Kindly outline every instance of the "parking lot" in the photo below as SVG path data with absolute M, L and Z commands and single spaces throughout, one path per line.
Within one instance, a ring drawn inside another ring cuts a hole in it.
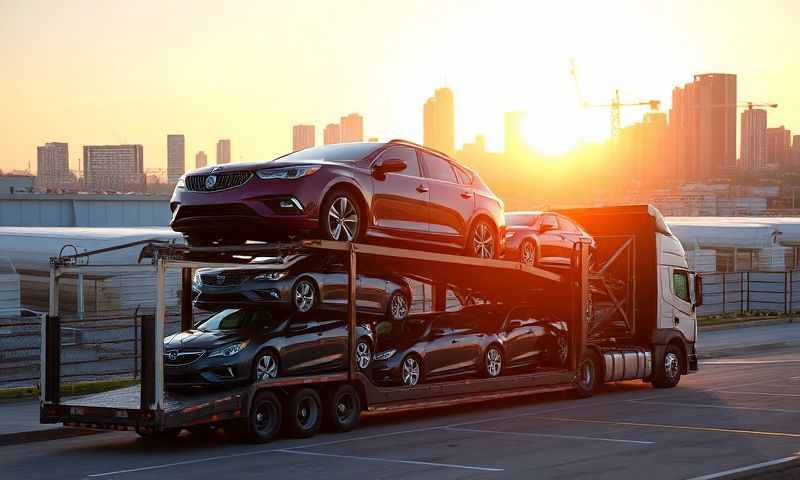
M 174 444 L 149 445 L 132 433 L 112 433 L 0 448 L 0 466 L 6 478 L 215 478 L 541 478 L 721 478 L 737 468 L 749 474 L 759 471 L 758 465 L 779 469 L 792 467 L 800 446 L 800 361 L 793 348 L 779 351 L 704 361 L 700 372 L 685 378 L 676 390 L 656 390 L 640 382 L 617 383 L 591 399 L 580 400 L 565 392 L 504 401 L 502 405 L 489 404 L 365 417 L 361 428 L 347 434 L 318 436 L 305 440 L 282 439 L 266 445 L 240 445 L 227 442 L 220 433 L 184 435 Z

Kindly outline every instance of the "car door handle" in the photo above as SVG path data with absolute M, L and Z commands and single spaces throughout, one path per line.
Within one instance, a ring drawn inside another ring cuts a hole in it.
M 460 195 L 462 198 L 467 199 L 471 198 L 473 194 L 470 192 L 464 191 L 460 193 Z
M 420 185 L 416 187 L 416 191 L 420 193 L 425 193 L 429 191 L 429 188 L 425 185 Z

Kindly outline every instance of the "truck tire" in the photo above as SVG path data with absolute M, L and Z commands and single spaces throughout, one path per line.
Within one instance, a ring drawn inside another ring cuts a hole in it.
M 269 391 L 263 391 L 255 396 L 251 406 L 249 416 L 244 420 L 245 424 L 242 429 L 245 434 L 247 440 L 253 443 L 265 443 L 270 441 L 277 435 L 281 428 L 283 407 L 279 398 L 273 393 Z
M 601 382 L 600 376 L 601 370 L 599 357 L 594 351 L 588 350 L 583 356 L 578 366 L 577 377 L 575 381 L 576 391 L 579 396 L 583 398 L 591 397 L 595 393 Z
M 290 436 L 297 438 L 307 438 L 316 434 L 319 430 L 322 418 L 322 404 L 319 396 L 315 390 L 311 388 L 301 388 L 294 392 L 291 396 L 288 403 L 286 413 L 286 421 Z
M 355 428 L 358 424 L 362 408 L 361 399 L 356 389 L 350 384 L 343 383 L 338 385 L 332 386 L 325 390 L 324 401 L 324 423 L 327 431 L 336 432 L 346 432 Z
M 671 344 L 666 346 L 663 357 L 655 365 L 653 377 L 651 383 L 656 388 L 670 388 L 674 387 L 679 383 L 683 369 L 683 355 L 680 348 L 675 345 Z

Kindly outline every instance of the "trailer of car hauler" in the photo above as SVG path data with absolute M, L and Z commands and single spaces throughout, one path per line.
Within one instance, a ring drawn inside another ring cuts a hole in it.
M 324 421 L 332 430 L 345 431 L 355 426 L 362 411 L 387 412 L 483 401 L 574 388 L 583 396 L 590 396 L 603 381 L 643 379 L 660 386 L 673 386 L 681 376 L 694 368 L 694 336 L 684 335 L 679 328 L 663 328 L 653 312 L 667 309 L 660 300 L 664 291 L 659 236 L 671 236 L 659 213 L 645 206 L 625 212 L 625 220 L 613 222 L 613 228 L 595 217 L 611 210 L 595 209 L 573 212 L 597 241 L 598 249 L 590 253 L 584 242 L 577 244 L 573 268 L 556 272 L 507 261 L 482 259 L 373 245 L 315 240 L 223 247 L 190 247 L 152 242 L 143 250 L 154 273 L 159 298 L 154 315 L 143 318 L 141 341 L 141 384 L 104 393 L 62 400 L 60 391 L 61 347 L 58 302 L 58 279 L 63 274 L 105 267 L 78 264 L 88 253 L 52 259 L 49 314 L 42 326 L 41 422 L 96 429 L 135 430 L 146 436 L 170 435 L 199 425 L 215 425 L 244 434 L 252 441 L 269 441 L 284 425 L 290 434 L 300 437 L 313 435 Z M 190 297 L 192 270 L 205 267 L 239 267 L 256 257 L 281 257 L 291 254 L 328 252 L 347 256 L 349 277 L 348 306 L 349 353 L 347 370 L 321 375 L 285 376 L 241 387 L 195 392 L 165 391 L 163 342 L 165 314 L 164 283 L 166 270 L 176 268 L 183 271 L 182 330 L 192 328 L 192 314 Z M 433 285 L 433 307 L 443 309 L 444 288 L 456 279 L 460 289 L 473 295 L 491 299 L 500 291 L 504 302 L 532 302 L 556 299 L 569 326 L 567 365 L 489 378 L 471 378 L 408 386 L 379 387 L 356 366 L 356 274 L 362 271 L 410 274 Z M 663 359 L 678 351 L 675 365 Z M 692 328 L 687 319 L 681 327 Z

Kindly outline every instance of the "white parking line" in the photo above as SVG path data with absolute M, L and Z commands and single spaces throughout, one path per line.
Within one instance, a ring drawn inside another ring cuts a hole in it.
M 189 465 L 219 460 L 255 455 L 259 455 L 277 452 L 276 448 L 268 450 L 261 450 L 209 457 L 205 457 L 183 461 L 126 469 L 87 475 L 88 478 L 95 478 L 132 473 L 173 467 Z
M 800 410 L 792 409 L 769 408 L 757 407 L 735 406 L 691 403 L 669 402 L 664 402 L 644 400 L 645 401 L 635 400 L 628 400 L 628 402 L 634 403 L 660 405 L 689 407 L 700 408 L 714 408 L 719 409 L 742 410 L 757 411 L 783 413 L 800 413 Z
M 601 437 L 583 436 L 569 435 L 536 433 L 526 432 L 517 432 L 494 430 L 475 429 L 463 428 L 447 428 L 446 430 L 466 432 L 471 432 L 485 434 L 499 434 L 515 436 L 553 438 L 579 440 L 598 441 L 619 443 L 642 444 L 650 445 L 656 443 L 651 441 L 646 441 L 619 439 Z
M 276 450 L 279 452 L 289 454 L 313 456 L 336 458 L 365 461 L 392 463 L 429 466 L 460 469 L 484 471 L 489 472 L 500 472 L 505 471 L 501 468 L 453 464 L 409 460 L 375 457 L 368 457 L 348 455 L 335 454 L 285 449 L 287 450 Z
M 778 393 L 757 392 L 747 391 L 739 391 L 717 390 L 718 393 L 734 394 L 751 395 L 765 396 L 786 397 L 800 397 L 800 394 Z
M 765 462 L 746 466 L 728 470 L 705 475 L 691 478 L 687 480 L 710 480 L 723 477 L 730 475 L 755 469 L 789 462 L 800 458 L 797 456 L 791 456 Z

